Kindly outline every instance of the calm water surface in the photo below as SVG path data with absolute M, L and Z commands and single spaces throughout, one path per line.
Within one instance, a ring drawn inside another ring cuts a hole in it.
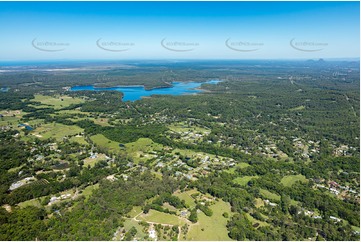
M 123 101 L 135 101 L 140 99 L 143 97 L 154 95 L 154 94 L 159 95 L 174 95 L 193 94 L 198 93 L 203 91 L 195 88 L 199 87 L 203 84 L 216 84 L 220 82 L 219 80 L 211 80 L 203 83 L 197 82 L 186 82 L 188 83 L 180 82 L 172 82 L 173 87 L 160 88 L 149 90 L 145 90 L 143 86 L 124 86 L 114 87 L 100 88 L 92 86 L 76 86 L 69 89 L 72 91 L 108 91 L 113 90 L 118 91 L 124 93 Z

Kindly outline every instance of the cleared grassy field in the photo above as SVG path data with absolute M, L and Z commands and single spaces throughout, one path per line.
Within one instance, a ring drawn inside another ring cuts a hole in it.
M 89 164 L 90 167 L 94 167 L 97 162 L 102 160 L 106 160 L 106 155 L 104 154 L 98 154 L 96 158 L 92 158 L 88 157 L 89 158 L 84 159 L 84 165 L 86 168 Z
M 62 114 L 84 114 L 88 116 L 89 114 L 90 116 L 90 112 L 84 112 L 78 109 L 75 109 L 71 110 L 60 110 L 55 113 Z
M 260 198 L 256 198 L 254 203 L 256 208 L 260 208 L 258 207 L 264 206 L 264 203 L 262 199 Z
M 153 142 L 151 139 L 147 138 L 139 138 L 137 141 L 125 144 L 126 147 L 128 152 L 138 152 L 136 151 L 148 152 L 154 150 L 161 150 L 163 147 L 163 145 Z
M 96 134 L 98 135 L 91 136 L 90 139 L 98 146 L 104 148 L 109 149 L 109 151 L 115 153 L 119 153 L 121 152 L 121 148 L 119 146 L 120 143 L 113 141 L 110 140 L 103 135 L 101 134 Z
M 244 162 L 239 162 L 241 163 L 237 163 L 236 166 L 237 167 L 242 168 L 240 169 L 246 168 L 250 166 L 249 164 Z
M 98 119 L 93 119 L 94 123 L 102 126 L 112 126 L 108 123 L 108 119 L 106 118 L 96 118 Z
M 240 169 L 246 168 L 250 166 L 249 164 L 244 162 L 239 162 L 241 163 L 238 163 L 233 167 L 225 171 L 230 173 L 232 174 L 234 173 L 237 167 L 242 168 Z
M 20 119 L 20 117 L 6 116 L 0 118 L 0 126 L 5 126 L 10 125 L 14 127 L 16 127 Z
M 242 186 L 246 186 L 249 181 L 254 178 L 258 178 L 258 176 L 245 176 L 241 177 L 237 177 L 237 178 L 233 180 L 233 182 L 238 184 Z
M 290 204 L 296 206 L 296 205 L 300 205 L 300 202 L 296 201 L 297 200 L 290 199 Z
M 168 126 L 169 129 L 173 131 L 178 133 L 185 132 L 202 133 L 208 133 L 212 130 L 204 128 L 198 126 L 194 126 L 194 125 L 188 127 L 188 125 L 183 122 L 179 122 L 181 123 L 176 123 L 169 125 Z
M 168 210 L 176 212 L 178 210 L 176 208 L 168 203 L 164 203 L 162 207 L 165 209 L 170 209 Z
M 57 123 L 53 122 L 55 123 L 48 124 L 44 124 L 34 130 L 32 134 L 41 139 L 43 139 L 54 138 L 58 140 L 62 140 L 63 137 L 71 135 L 75 135 L 84 131 L 83 129 L 77 126 L 73 125 L 65 125 Z
M 40 125 L 38 124 L 43 124 L 44 122 L 44 120 L 42 119 L 34 119 L 27 122 L 30 126 Z
M 360 232 L 360 227 L 352 226 L 351 226 L 354 231 L 356 231 Z
M 20 165 L 20 166 L 9 169 L 8 172 L 19 172 L 21 169 L 22 168 L 26 165 L 24 164 Z
M 278 195 L 270 192 L 269 191 L 264 189 L 260 189 L 260 194 L 266 198 L 272 200 L 280 201 L 281 196 Z
M 136 239 L 140 240 L 144 240 L 144 237 L 147 235 L 143 232 L 143 228 L 145 228 L 142 226 L 136 221 L 132 219 L 126 219 L 124 223 L 124 227 L 126 231 L 128 231 L 133 227 L 135 227 L 137 231 L 137 234 L 135 236 Z
M 174 195 L 181 199 L 181 200 L 185 200 L 186 205 L 187 205 L 191 208 L 192 208 L 196 205 L 193 198 L 190 195 L 197 192 L 196 190 L 188 190 L 190 191 L 186 191 L 181 193 L 175 193 Z
M 34 199 L 33 199 L 22 202 L 17 205 L 21 208 L 24 208 L 29 206 L 40 207 L 38 208 L 42 207 L 42 206 L 39 201 L 38 198 Z M 40 200 L 44 199 L 46 197 L 41 197 Z
M 252 224 L 259 223 L 259 226 L 269 226 L 269 224 L 265 222 L 260 221 L 254 218 L 248 213 L 246 213 L 246 215 L 248 219 Z
M 28 113 L 21 110 L 0 110 L 0 114 L 4 116 L 5 117 L 12 117 L 21 118 L 26 114 Z
M 142 160 L 147 160 L 156 156 L 147 153 L 157 150 L 162 150 L 163 146 L 163 145 L 153 142 L 151 139 L 147 138 L 139 138 L 137 141 L 125 144 L 126 149 L 127 153 L 131 155 L 135 162 L 138 162 Z
M 55 109 L 61 109 L 61 108 L 70 106 L 72 104 L 77 104 L 82 103 L 85 101 L 79 98 L 75 98 L 68 96 L 62 96 L 58 95 L 53 97 L 54 96 L 35 95 L 34 96 L 35 98 L 30 101 L 34 101 L 39 102 L 43 105 L 41 106 L 44 107 L 44 105 L 52 107 Z
M 156 172 L 152 171 L 152 175 L 153 173 L 157 178 L 162 179 L 163 176 L 161 172 Z
M 308 181 L 304 175 L 298 174 L 300 175 L 293 175 L 285 176 L 281 179 L 281 183 L 285 186 L 287 187 L 291 187 L 295 182 L 299 181 L 303 182 L 307 182 Z
M 161 150 L 163 146 L 152 141 L 151 139 L 147 138 L 141 138 L 134 142 L 124 144 L 124 148 L 121 148 L 119 142 L 112 141 L 107 138 L 103 135 L 102 134 L 98 134 L 90 137 L 91 139 L 97 146 L 109 149 L 111 152 L 116 153 L 122 153 L 126 152 L 128 154 L 133 158 L 135 162 L 139 162 L 141 160 L 146 160 L 155 156 L 147 153 L 156 150 Z
M 100 118 L 86 117 L 82 117 L 74 116 L 70 118 L 68 118 L 68 119 L 74 122 L 76 122 L 84 120 L 88 120 L 92 121 L 96 124 L 103 126 L 113 126 L 108 123 L 108 119 L 104 118 Z M 69 110 L 72 111 L 74 110 Z M 55 116 L 57 115 L 52 115 Z
M 226 211 L 231 217 L 231 208 L 230 204 L 221 200 L 210 206 L 210 207 L 214 214 L 210 217 L 206 216 L 203 212 L 198 213 L 198 223 L 194 224 L 190 226 L 189 231 L 187 235 L 187 240 L 205 241 L 214 240 L 219 241 L 232 240 L 228 236 L 228 232 L 226 226 L 228 220 L 221 215 Z
M 98 184 L 88 186 L 83 190 L 81 195 L 83 195 L 87 200 L 90 197 L 94 190 L 98 189 L 99 187 L 99 183 L 96 183 Z
M 302 105 L 300 106 L 289 109 L 291 111 L 299 111 L 305 109 L 305 106 Z
M 142 220 L 148 222 L 159 223 L 163 224 L 180 225 L 185 223 L 178 217 L 178 216 L 161 212 L 154 210 L 150 209 L 148 213 L 149 214 L 143 214 L 139 216 L 138 217 L 139 220 Z
M 27 106 L 40 109 L 43 108 L 48 108 L 53 106 L 42 104 L 38 105 L 30 104 Z
M 80 144 L 84 144 L 84 145 L 88 144 L 84 138 L 83 136 L 78 136 L 80 137 L 75 136 L 73 138 L 72 136 L 69 140 L 72 142 L 76 142 Z
M 142 212 L 142 210 L 141 206 L 134 206 L 130 212 L 127 214 L 132 218 L 133 218 L 137 215 Z

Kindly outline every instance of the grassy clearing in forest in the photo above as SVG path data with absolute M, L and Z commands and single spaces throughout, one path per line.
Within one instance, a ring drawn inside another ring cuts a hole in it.
M 58 140 L 62 140 L 62 137 L 75 135 L 84 131 L 83 129 L 77 126 L 73 125 L 65 125 L 53 122 L 54 123 L 43 124 L 35 129 L 32 133 L 32 134 L 41 139 L 45 139 L 54 138 Z
M 292 185 L 298 181 L 304 182 L 303 183 L 308 181 L 304 175 L 298 174 L 300 175 L 293 175 L 285 176 L 281 179 L 281 183 L 285 186 L 287 187 L 291 187 Z
M 272 200 L 280 201 L 281 198 L 282 197 L 274 193 L 270 192 L 269 191 L 264 189 L 260 189 L 260 194 L 266 198 Z
M 244 176 L 242 177 L 238 177 L 233 180 L 233 182 L 238 184 L 242 186 L 246 186 L 249 181 L 255 178 L 257 178 L 260 176 Z
M 228 235 L 228 231 L 226 225 L 229 219 L 224 217 L 223 213 L 227 212 L 231 218 L 231 208 L 230 204 L 220 200 L 214 204 L 209 207 L 213 211 L 213 215 L 209 217 L 202 212 L 198 212 L 198 222 L 190 226 L 189 231 L 187 234 L 187 240 L 206 241 L 213 240 L 222 241 L 227 240 L 231 240 Z
M 85 101 L 79 98 L 75 98 L 68 96 L 62 96 L 58 95 L 54 96 L 34 95 L 35 98 L 30 101 L 40 102 L 43 105 L 37 106 L 34 107 L 44 107 L 49 106 L 47 107 L 52 107 L 55 109 L 59 109 L 70 106 L 70 105 L 75 104 L 79 104 L 84 102 Z

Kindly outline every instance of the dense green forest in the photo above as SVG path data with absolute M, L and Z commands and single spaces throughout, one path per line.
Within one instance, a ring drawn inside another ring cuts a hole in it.
M 50 74 L 38 67 L 37 71 L 0 72 L 0 84 L 10 89 L 0 93 L 0 240 L 154 240 L 155 233 L 157 240 L 299 240 L 359 240 L 360 220 L 360 148 L 359 141 L 360 123 L 359 62 L 245 61 L 205 61 L 178 63 L 130 63 L 103 70 L 61 72 Z M 86 85 L 109 87 L 124 85 L 143 85 L 147 89 L 169 87 L 172 82 L 204 81 L 219 79 L 218 84 L 202 84 L 202 92 L 196 95 L 157 95 L 132 102 L 123 100 L 124 94 L 116 91 L 70 91 L 69 86 Z

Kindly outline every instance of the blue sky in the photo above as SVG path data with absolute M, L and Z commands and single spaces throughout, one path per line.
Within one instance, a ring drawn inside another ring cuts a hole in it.
M 352 58 L 359 57 L 360 47 L 359 2 L 0 2 L 0 60 L 32 60 L 93 59 L 269 59 Z

